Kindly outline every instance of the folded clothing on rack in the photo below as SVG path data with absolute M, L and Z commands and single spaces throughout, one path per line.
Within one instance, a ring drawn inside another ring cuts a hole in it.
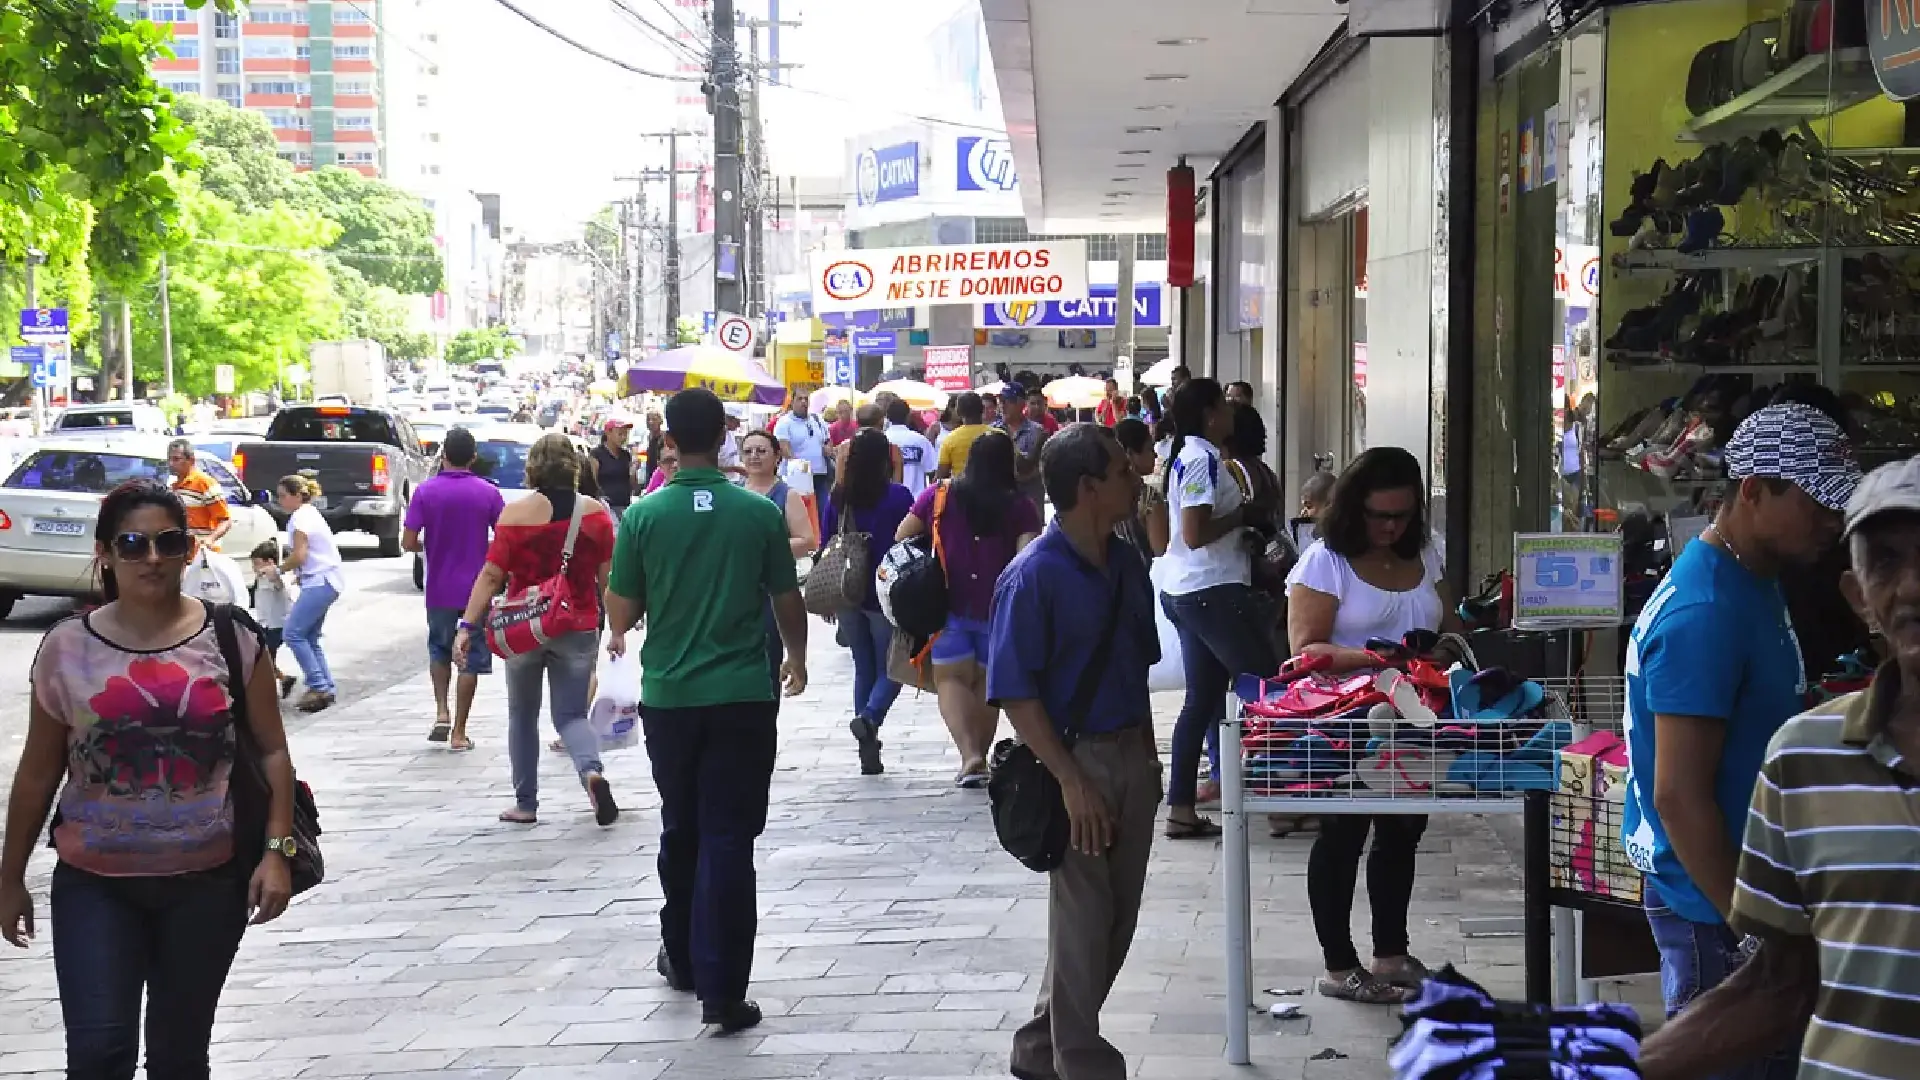
M 1633 1011 L 1621 1005 L 1597 1004 L 1556 1009 L 1498 1001 L 1449 965 L 1425 981 L 1419 998 L 1403 1007 L 1403 1032 L 1390 1052 L 1389 1062 L 1398 1080 L 1501 1080 L 1539 1077 L 1548 1080 L 1638 1080 L 1638 1056 L 1642 1031 Z

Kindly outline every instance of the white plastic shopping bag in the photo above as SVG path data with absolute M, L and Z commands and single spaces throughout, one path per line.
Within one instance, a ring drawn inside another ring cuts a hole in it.
M 211 550 L 202 543 L 183 576 L 183 591 L 186 595 L 217 604 L 244 603 L 247 593 L 245 582 L 238 564 L 235 560 Z
M 1185 690 L 1184 667 L 1177 631 L 1166 614 L 1160 589 L 1161 568 L 1166 560 L 1157 558 L 1150 569 L 1150 579 L 1154 586 L 1154 613 L 1161 654 L 1161 660 L 1151 667 L 1148 674 L 1149 690 L 1155 692 Z
M 637 650 L 629 648 L 618 660 L 602 653 L 597 672 L 597 695 L 589 710 L 589 720 L 599 740 L 602 752 L 635 747 L 640 741 L 639 707 L 642 673 Z

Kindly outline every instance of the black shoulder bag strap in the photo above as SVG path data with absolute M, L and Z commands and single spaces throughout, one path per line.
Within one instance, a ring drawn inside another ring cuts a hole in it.
M 1100 680 L 1106 673 L 1112 644 L 1119 620 L 1123 570 L 1110 558 L 1109 567 L 1112 577 L 1108 606 L 1099 641 L 1079 679 L 1068 705 L 1062 740 L 1069 749 L 1074 746 L 1098 688 Z M 1054 626 L 1049 618 L 1049 637 Z

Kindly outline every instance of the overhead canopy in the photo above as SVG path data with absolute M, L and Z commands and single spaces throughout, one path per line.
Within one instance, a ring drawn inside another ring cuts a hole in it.
M 1029 227 L 1051 233 L 1161 232 L 1165 226 L 1165 174 L 1183 154 L 1203 173 L 1260 121 L 1342 23 L 1345 9 L 1333 0 L 1247 0 L 1170 3 L 1163 0 L 981 0 L 993 62 Z

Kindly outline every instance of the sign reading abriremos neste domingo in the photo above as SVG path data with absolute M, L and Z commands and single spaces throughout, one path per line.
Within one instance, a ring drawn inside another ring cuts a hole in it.
M 819 252 L 812 255 L 814 310 L 818 313 L 893 307 L 950 304 L 978 305 L 1022 301 L 1042 302 L 1085 299 L 1088 295 L 1086 242 L 1082 238 L 1018 243 Z

